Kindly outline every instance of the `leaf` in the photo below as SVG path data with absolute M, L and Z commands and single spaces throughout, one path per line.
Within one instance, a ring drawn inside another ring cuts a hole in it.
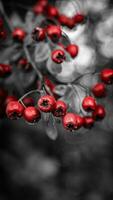
M 43 117 L 45 128 L 46 133 L 49 138 L 53 140 L 57 140 L 56 139 L 58 135 L 56 123 L 55 119 L 51 113 L 45 114 L 43 112 Z
M 21 27 L 25 28 L 24 24 L 21 18 L 17 12 L 13 12 L 10 18 L 11 24 L 13 28 L 17 27 Z
M 34 59 L 36 63 L 43 62 L 48 59 L 48 58 L 50 54 L 50 49 L 47 43 L 41 42 L 40 42 L 35 46 L 34 53 Z

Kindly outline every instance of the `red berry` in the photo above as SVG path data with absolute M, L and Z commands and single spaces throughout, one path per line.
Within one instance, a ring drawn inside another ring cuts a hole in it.
M 3 21 L 2 17 L 1 19 L 0 17 L 0 29 L 4 28 L 3 27 L 3 23 L 4 25 Z
M 17 97 L 16 97 L 12 95 L 8 95 L 6 99 L 5 100 L 5 104 L 6 106 L 9 102 L 13 101 L 17 101 Z
M 30 70 L 31 68 L 32 70 L 32 66 L 31 65 L 26 58 L 21 58 L 18 63 L 18 67 L 26 71 Z
M 47 16 L 52 18 L 53 17 L 58 17 L 59 13 L 57 8 L 53 6 L 51 6 L 49 5 L 47 9 Z
M 0 33 L 0 40 L 5 40 L 7 36 L 7 32 L 5 30 L 1 30 Z
M 55 84 L 49 79 L 45 76 L 44 78 L 45 86 L 46 84 L 47 88 L 48 86 L 51 91 L 52 92 L 53 92 L 55 88 Z
M 58 64 L 60 64 L 64 61 L 65 61 L 66 58 L 65 55 L 64 51 L 60 49 L 55 49 L 57 50 L 52 51 L 52 53 L 51 57 L 54 62 Z
M 47 34 L 50 39 L 54 42 L 58 41 L 61 37 L 62 33 L 60 26 L 53 25 L 49 25 L 47 28 Z
M 65 102 L 60 100 L 59 99 L 56 103 L 55 108 L 53 112 L 53 115 L 57 117 L 61 117 L 65 115 L 67 110 L 67 106 Z
M 66 47 L 66 51 L 69 53 L 72 58 L 75 58 L 78 54 L 78 46 L 73 44 L 71 44 Z
M 58 18 L 58 20 L 61 25 L 68 26 L 69 20 L 68 22 L 69 18 L 68 17 L 64 15 L 60 15 Z
M 93 94 L 97 97 L 105 97 L 106 93 L 106 87 L 104 83 L 97 83 L 97 84 L 93 86 L 92 90 Z
M 32 35 L 33 40 L 38 42 L 39 41 L 43 41 L 45 39 L 46 35 L 45 34 L 45 30 L 41 28 L 37 27 L 33 30 Z
M 13 40 L 14 39 L 18 41 L 23 42 L 24 38 L 25 40 L 26 32 L 21 28 L 15 28 L 12 33 Z
M 65 129 L 72 131 L 72 130 L 76 130 L 82 127 L 83 123 L 83 118 L 81 116 L 77 115 L 76 115 L 73 113 L 67 113 L 63 118 L 63 125 Z
M 43 112 L 50 112 L 54 111 L 55 107 L 56 101 L 54 97 L 49 95 L 44 95 L 46 96 L 42 96 L 38 101 L 38 108 Z
M 82 106 L 84 110 L 88 112 L 93 111 L 96 109 L 96 102 L 94 98 L 90 96 L 86 96 L 88 97 L 85 97 L 82 103 Z
M 38 0 L 38 4 L 45 8 L 48 4 L 48 0 Z
M 68 28 L 72 29 L 75 25 L 75 21 L 74 18 L 69 18 L 68 16 L 66 24 L 68 27 Z
M 23 102 L 26 107 L 31 106 L 35 105 L 34 104 L 34 101 L 32 97 L 25 97 L 23 100 Z
M 33 12 L 37 15 L 43 14 L 44 12 L 44 6 L 40 4 L 36 4 L 33 8 Z
M 21 103 L 20 103 L 17 101 L 11 101 L 7 104 L 6 111 L 7 117 L 11 119 L 17 119 L 17 118 L 22 116 L 23 114 L 24 108 Z
M 4 77 L 5 76 L 10 75 L 12 70 L 10 65 L 6 64 L 0 64 L 0 77 Z
M 93 113 L 93 118 L 96 120 L 101 120 L 105 117 L 106 113 L 105 108 L 101 105 L 97 105 L 95 111 Z
M 24 109 L 24 111 L 23 116 L 26 121 L 31 123 L 39 121 L 39 120 L 41 116 L 40 111 L 36 108 L 32 106 L 30 106 Z
M 84 127 L 87 128 L 91 128 L 94 124 L 94 119 L 92 117 L 88 116 L 87 116 L 83 118 L 84 120 Z
M 82 23 L 83 22 L 85 18 L 84 15 L 80 14 L 78 14 L 74 16 L 74 19 L 75 23 Z
M 100 77 L 103 82 L 107 84 L 112 84 L 113 82 L 113 70 L 108 68 L 107 69 L 103 69 L 100 74 Z

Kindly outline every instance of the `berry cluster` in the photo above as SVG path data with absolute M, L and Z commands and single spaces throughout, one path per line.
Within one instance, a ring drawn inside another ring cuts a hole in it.
M 33 12 L 37 15 L 41 15 L 39 14 L 46 16 L 50 18 L 54 18 L 58 20 L 58 21 L 61 25 L 66 26 L 71 29 L 76 25 L 79 23 L 83 23 L 85 19 L 85 16 L 83 14 L 77 13 L 76 15 L 71 18 L 66 16 L 59 12 L 58 8 L 49 4 L 48 1 L 49 0 L 38 0 L 38 1 L 34 7 L 33 8 Z
M 74 112 L 71 107 L 68 98 L 68 103 L 65 99 L 59 98 L 64 95 L 59 96 L 55 91 L 57 83 L 55 83 L 51 76 L 42 66 L 40 67 L 35 66 L 35 62 L 31 58 L 27 49 L 26 45 L 27 41 L 29 47 L 32 43 L 38 43 L 43 42 L 48 44 L 52 46 L 51 51 L 51 59 L 54 65 L 58 63 L 57 67 L 61 66 L 60 64 L 67 61 L 68 55 L 70 59 L 75 59 L 79 53 L 79 47 L 75 44 L 67 43 L 64 45 L 62 41 L 64 35 L 63 31 L 62 26 L 66 26 L 71 29 L 79 23 L 83 23 L 85 19 L 85 16 L 79 13 L 71 18 L 66 16 L 59 12 L 58 8 L 49 4 L 47 0 L 38 0 L 38 1 L 32 10 L 35 17 L 41 15 L 49 21 L 45 21 L 39 26 L 34 27 L 30 34 L 31 43 L 26 40 L 26 37 L 28 40 L 29 33 L 21 27 L 16 27 L 11 30 L 11 35 L 12 43 L 17 45 L 16 50 L 20 50 L 20 54 L 10 63 L 6 64 L 0 63 L 0 78 L 6 77 L 13 72 L 16 68 L 21 69 L 20 71 L 29 72 L 34 69 L 36 73 L 33 80 L 33 87 L 37 81 L 37 89 L 40 95 L 37 99 L 30 97 L 23 96 L 22 97 L 24 89 L 20 95 L 10 95 L 7 91 L 0 87 L 0 117 L 4 114 L 4 110 L 8 118 L 13 119 L 22 118 L 29 123 L 34 123 L 39 121 L 43 115 L 46 116 L 49 114 L 57 121 L 56 119 L 61 122 L 63 126 L 66 130 L 73 131 L 77 130 L 83 127 L 88 129 L 92 127 L 96 121 L 104 119 L 106 112 L 104 106 L 99 104 L 97 98 L 101 98 L 106 97 L 107 93 L 107 85 L 112 84 L 113 82 L 113 69 L 105 69 L 100 72 L 100 82 L 96 83 L 90 90 L 88 94 L 80 101 L 81 107 L 81 112 Z M 0 17 L 0 39 L 5 37 L 4 24 L 2 19 Z M 18 88 L 22 80 L 20 79 L 17 84 Z M 17 64 L 12 68 L 14 62 Z M 18 69 L 16 74 L 18 76 L 19 70 Z M 19 100 L 18 101 L 18 96 L 22 96 Z M 71 84 L 72 88 L 75 83 Z M 44 92 L 42 96 L 40 93 Z M 23 75 L 23 79 L 26 77 Z M 38 75 L 38 81 L 36 80 Z
M 69 44 L 69 45 L 65 47 L 61 44 L 60 45 L 59 40 L 62 36 L 62 31 L 60 26 L 56 25 L 48 25 L 47 27 L 43 28 L 37 27 L 33 30 L 32 35 L 33 40 L 37 42 L 38 42 L 42 41 L 46 39 L 46 35 L 52 42 L 57 43 L 57 45 L 61 48 L 53 50 L 51 54 L 51 57 L 54 62 L 58 64 L 60 64 L 64 61 L 66 60 L 65 50 L 71 57 L 71 58 L 75 58 L 78 54 L 79 49 L 77 45 L 73 44 Z

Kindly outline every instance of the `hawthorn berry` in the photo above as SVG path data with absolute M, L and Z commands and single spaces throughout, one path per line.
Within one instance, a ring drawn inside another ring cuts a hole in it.
M 9 102 L 13 101 L 17 101 L 17 97 L 12 95 L 8 95 L 5 100 L 5 104 L 6 106 Z
M 102 81 L 106 84 L 112 84 L 113 82 L 113 70 L 109 68 L 105 68 L 107 69 L 103 69 L 100 74 L 100 77 Z
M 78 54 L 78 46 L 73 44 L 71 44 L 66 47 L 66 51 L 69 53 L 72 58 L 75 58 Z
M 89 96 L 85 97 L 82 103 L 82 106 L 84 110 L 88 112 L 93 111 L 96 109 L 96 101 L 92 96 Z
M 64 15 L 59 15 L 58 20 L 61 25 L 68 26 L 69 22 L 68 20 L 70 19 L 66 16 Z
M 48 4 L 48 0 L 38 0 L 38 4 L 45 8 Z
M 92 91 L 92 93 L 95 95 L 93 96 L 100 97 L 105 97 L 106 93 L 106 87 L 104 83 L 97 83 L 97 84 L 93 86 Z
M 0 30 L 0 40 L 5 40 L 7 36 L 7 32 L 4 30 Z
M 25 97 L 23 100 L 23 102 L 26 107 L 31 106 L 35 105 L 34 104 L 34 101 L 32 97 Z
M 40 99 L 38 101 L 38 108 L 41 110 L 39 111 L 46 112 L 50 112 L 54 111 L 56 103 L 56 101 L 54 97 L 49 95 L 47 95 L 40 97 Z
M 24 70 L 24 71 L 28 71 L 32 69 L 32 66 L 31 65 L 26 58 L 21 58 L 18 62 L 18 67 Z
M 33 40 L 38 42 L 39 41 L 43 41 L 44 40 L 46 36 L 45 31 L 43 28 L 37 27 L 33 30 L 32 35 Z
M 49 5 L 47 8 L 47 16 L 53 18 L 54 17 L 58 17 L 59 13 L 57 8 L 53 6 Z
M 83 119 L 81 116 L 77 115 L 73 114 L 75 113 L 67 113 L 63 118 L 63 124 L 64 128 L 71 131 L 76 130 L 82 127 L 83 123 Z
M 54 62 L 58 64 L 60 64 L 64 61 L 65 61 L 66 58 L 65 53 L 64 51 L 60 49 L 55 49 L 57 50 L 52 51 L 51 57 Z
M 106 114 L 105 108 L 101 105 L 97 105 L 95 110 L 92 115 L 95 120 L 100 120 L 104 119 L 104 118 Z
M 56 42 L 60 39 L 62 34 L 61 27 L 57 25 L 48 25 L 46 29 L 48 37 L 54 42 Z
M 61 117 L 65 115 L 67 110 L 67 106 L 65 102 L 61 100 L 57 100 L 59 101 L 56 101 L 56 103 L 55 107 L 53 111 L 53 115 L 57 117 Z
M 12 36 L 14 40 L 21 42 L 23 42 L 23 40 L 24 40 L 26 36 L 26 32 L 21 28 L 15 28 L 12 33 Z
M 89 116 L 87 116 L 83 118 L 84 122 L 83 124 L 84 128 L 92 128 L 93 124 L 94 126 L 95 119 L 94 121 L 93 117 Z
M 4 28 L 3 27 L 3 25 L 4 23 L 2 18 L 0 18 L 0 29 Z
M 53 93 L 55 88 L 55 84 L 49 79 L 45 76 L 44 78 L 44 82 L 45 84 L 51 91 Z
M 36 4 L 33 8 L 33 12 L 37 15 L 43 14 L 44 13 L 44 9 L 45 9 L 43 5 L 39 4 Z
M 10 65 L 8 64 L 0 64 L 0 77 L 4 77 L 5 76 L 10 75 L 12 70 Z
M 7 104 L 6 109 L 6 111 L 7 117 L 13 120 L 19 118 L 23 115 L 24 108 L 22 104 L 17 101 L 11 101 Z
M 67 19 L 66 26 L 71 29 L 75 26 L 75 22 L 74 18 L 70 18 L 68 17 Z
M 28 106 L 30 107 L 26 107 L 24 110 L 23 117 L 26 121 L 31 123 L 36 122 L 38 122 L 41 116 L 40 111 L 36 108 L 32 106 Z
M 76 23 L 82 23 L 84 21 L 85 17 L 84 15 L 80 14 L 76 14 L 74 17 L 75 24 Z

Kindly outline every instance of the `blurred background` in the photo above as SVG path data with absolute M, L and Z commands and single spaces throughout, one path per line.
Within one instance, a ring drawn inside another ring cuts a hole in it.
M 59 128 L 58 131 L 59 136 L 56 141 L 50 140 L 45 133 L 45 129 L 41 121 L 38 125 L 30 126 L 22 120 L 15 121 L 11 121 L 7 119 L 0 119 L 0 200 L 48 200 L 113 200 L 113 129 L 112 124 L 113 116 L 112 118 L 113 106 L 113 90 L 111 86 L 109 89 L 110 98 L 105 100 L 104 104 L 110 104 L 108 105 L 110 112 L 109 119 L 108 119 L 100 125 L 97 124 L 96 126 L 85 134 L 76 136 L 65 132 Z M 10 13 L 13 10 L 17 10 L 24 15 L 25 11 L 21 7 L 17 7 L 17 4 L 21 4 L 24 7 L 33 5 L 36 0 L 10 0 L 8 1 L 4 0 L 3 2 L 5 6 L 6 12 Z M 93 24 L 97 23 L 97 19 L 98 13 L 91 11 L 89 14 Z M 104 1 L 108 4 L 102 12 L 102 15 L 106 10 L 111 9 L 112 5 L 110 1 Z M 109 62 L 105 62 L 105 66 L 108 66 Z M 112 59 L 111 59 L 109 64 L 113 64 Z M 92 7 L 93 9 L 93 2 Z

